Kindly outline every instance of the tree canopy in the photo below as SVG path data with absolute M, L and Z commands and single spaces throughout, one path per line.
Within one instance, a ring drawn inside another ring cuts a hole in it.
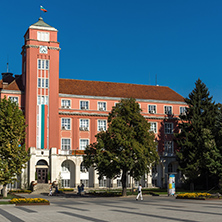
M 4 98 L 0 100 L 0 183 L 6 188 L 7 184 L 15 182 L 17 179 L 17 175 L 21 175 L 22 168 L 25 168 L 26 164 L 29 159 L 28 151 L 27 153 L 24 142 L 25 140 L 25 130 L 26 126 L 25 123 L 25 119 L 23 113 L 19 108 L 16 102 L 14 102 L 9 99 Z M 8 194 L 3 194 L 6 195 Z
M 179 125 L 180 133 L 176 134 L 176 137 L 179 148 L 179 152 L 177 154 L 179 164 L 179 168 L 182 172 L 192 183 L 199 178 L 205 178 L 206 186 L 208 186 L 208 177 L 211 175 L 221 175 L 221 155 L 219 150 L 216 145 L 214 134 L 217 117 L 218 108 L 213 101 L 205 84 L 199 79 L 195 82 L 195 87 L 194 89 L 185 100 L 188 106 L 186 110 L 185 115 L 180 116 L 182 122 Z
M 144 174 L 148 172 L 151 164 L 158 160 L 158 154 L 156 150 L 156 144 L 154 140 L 154 134 L 148 130 L 150 130 L 150 125 L 146 119 L 140 114 L 141 110 L 135 100 L 136 99 L 122 99 L 112 110 L 108 117 L 108 130 L 100 132 L 96 135 L 97 141 L 87 147 L 85 151 L 84 162 L 87 168 L 93 166 L 99 173 L 100 177 L 105 176 L 108 178 L 115 178 L 121 175 L 121 179 L 123 191 L 123 195 L 126 195 L 126 180 L 128 173 L 136 180 L 139 180 Z

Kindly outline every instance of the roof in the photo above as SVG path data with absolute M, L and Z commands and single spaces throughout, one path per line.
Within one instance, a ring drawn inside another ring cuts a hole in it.
M 5 88 L 7 90 L 14 90 L 23 91 L 24 89 L 22 81 L 22 77 L 21 75 L 17 75 L 14 77 L 11 76 L 11 77 L 4 78 L 4 82 L 8 83 L 7 87 L 6 85 Z M 3 81 L 1 78 L 0 83 L 0 89 L 4 88 L 3 87 Z
M 184 98 L 180 95 L 168 87 L 163 86 L 159 86 L 141 85 L 137 84 L 115 83 L 111 82 L 93 81 L 80 80 L 60 79 L 59 82 L 59 93 L 64 94 L 91 96 L 115 97 L 120 98 L 131 98 L 153 100 L 173 101 L 184 102 Z
M 180 102 L 184 102 L 184 98 L 173 90 L 168 87 L 162 86 L 141 85 L 137 84 L 117 83 L 111 82 L 93 81 L 81 80 L 63 79 L 59 79 L 59 93 L 62 94 L 76 95 L 85 96 L 95 96 L 106 97 L 127 98 L 131 98 L 151 100 L 174 101 Z M 8 82 L 8 86 L 5 87 L 6 90 L 18 90 L 23 91 L 24 89 L 22 82 L 21 74 L 15 77 L 10 78 Z M 0 89 L 3 88 L 2 81 L 0 79 Z M 5 83 L 7 81 L 4 79 Z
M 54 31 L 56 31 L 58 30 L 44 22 L 42 17 L 39 17 L 39 18 L 38 22 L 35 23 L 28 28 L 38 29 L 42 29 Z

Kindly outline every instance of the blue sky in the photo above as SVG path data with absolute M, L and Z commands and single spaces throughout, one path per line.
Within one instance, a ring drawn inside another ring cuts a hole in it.
M 199 78 L 206 84 L 215 101 L 222 103 L 222 0 L 216 0 L 146 0 L 78 0 L 72 1 L 65 0 L 61 1 L 55 0 L 21 0 L 9 0 L 1 2 L 0 15 L 1 23 L 1 37 L 0 72 L 6 72 L 6 63 L 9 62 L 9 70 L 15 74 L 21 74 L 21 48 L 24 43 L 23 36 L 30 25 L 38 21 L 40 14 L 39 5 L 43 6 L 49 11 L 42 14 L 44 21 L 59 30 L 58 39 L 61 48 L 60 55 L 60 78 L 64 78 L 116 82 L 155 85 L 157 75 L 157 83 L 162 86 L 168 86 L 186 98 L 195 86 L 195 81 Z

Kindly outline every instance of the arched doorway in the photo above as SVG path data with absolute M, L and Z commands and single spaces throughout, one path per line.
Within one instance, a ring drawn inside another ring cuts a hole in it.
M 61 183 L 62 187 L 75 187 L 75 164 L 70 160 L 65 160 L 61 165 Z
M 36 169 L 36 175 L 37 183 L 48 183 L 48 163 L 44 160 L 40 160 L 37 162 Z

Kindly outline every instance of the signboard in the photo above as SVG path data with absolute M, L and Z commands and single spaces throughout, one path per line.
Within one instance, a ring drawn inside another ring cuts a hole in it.
M 175 195 L 175 175 L 174 174 L 170 174 L 169 177 L 168 193 L 168 195 Z

